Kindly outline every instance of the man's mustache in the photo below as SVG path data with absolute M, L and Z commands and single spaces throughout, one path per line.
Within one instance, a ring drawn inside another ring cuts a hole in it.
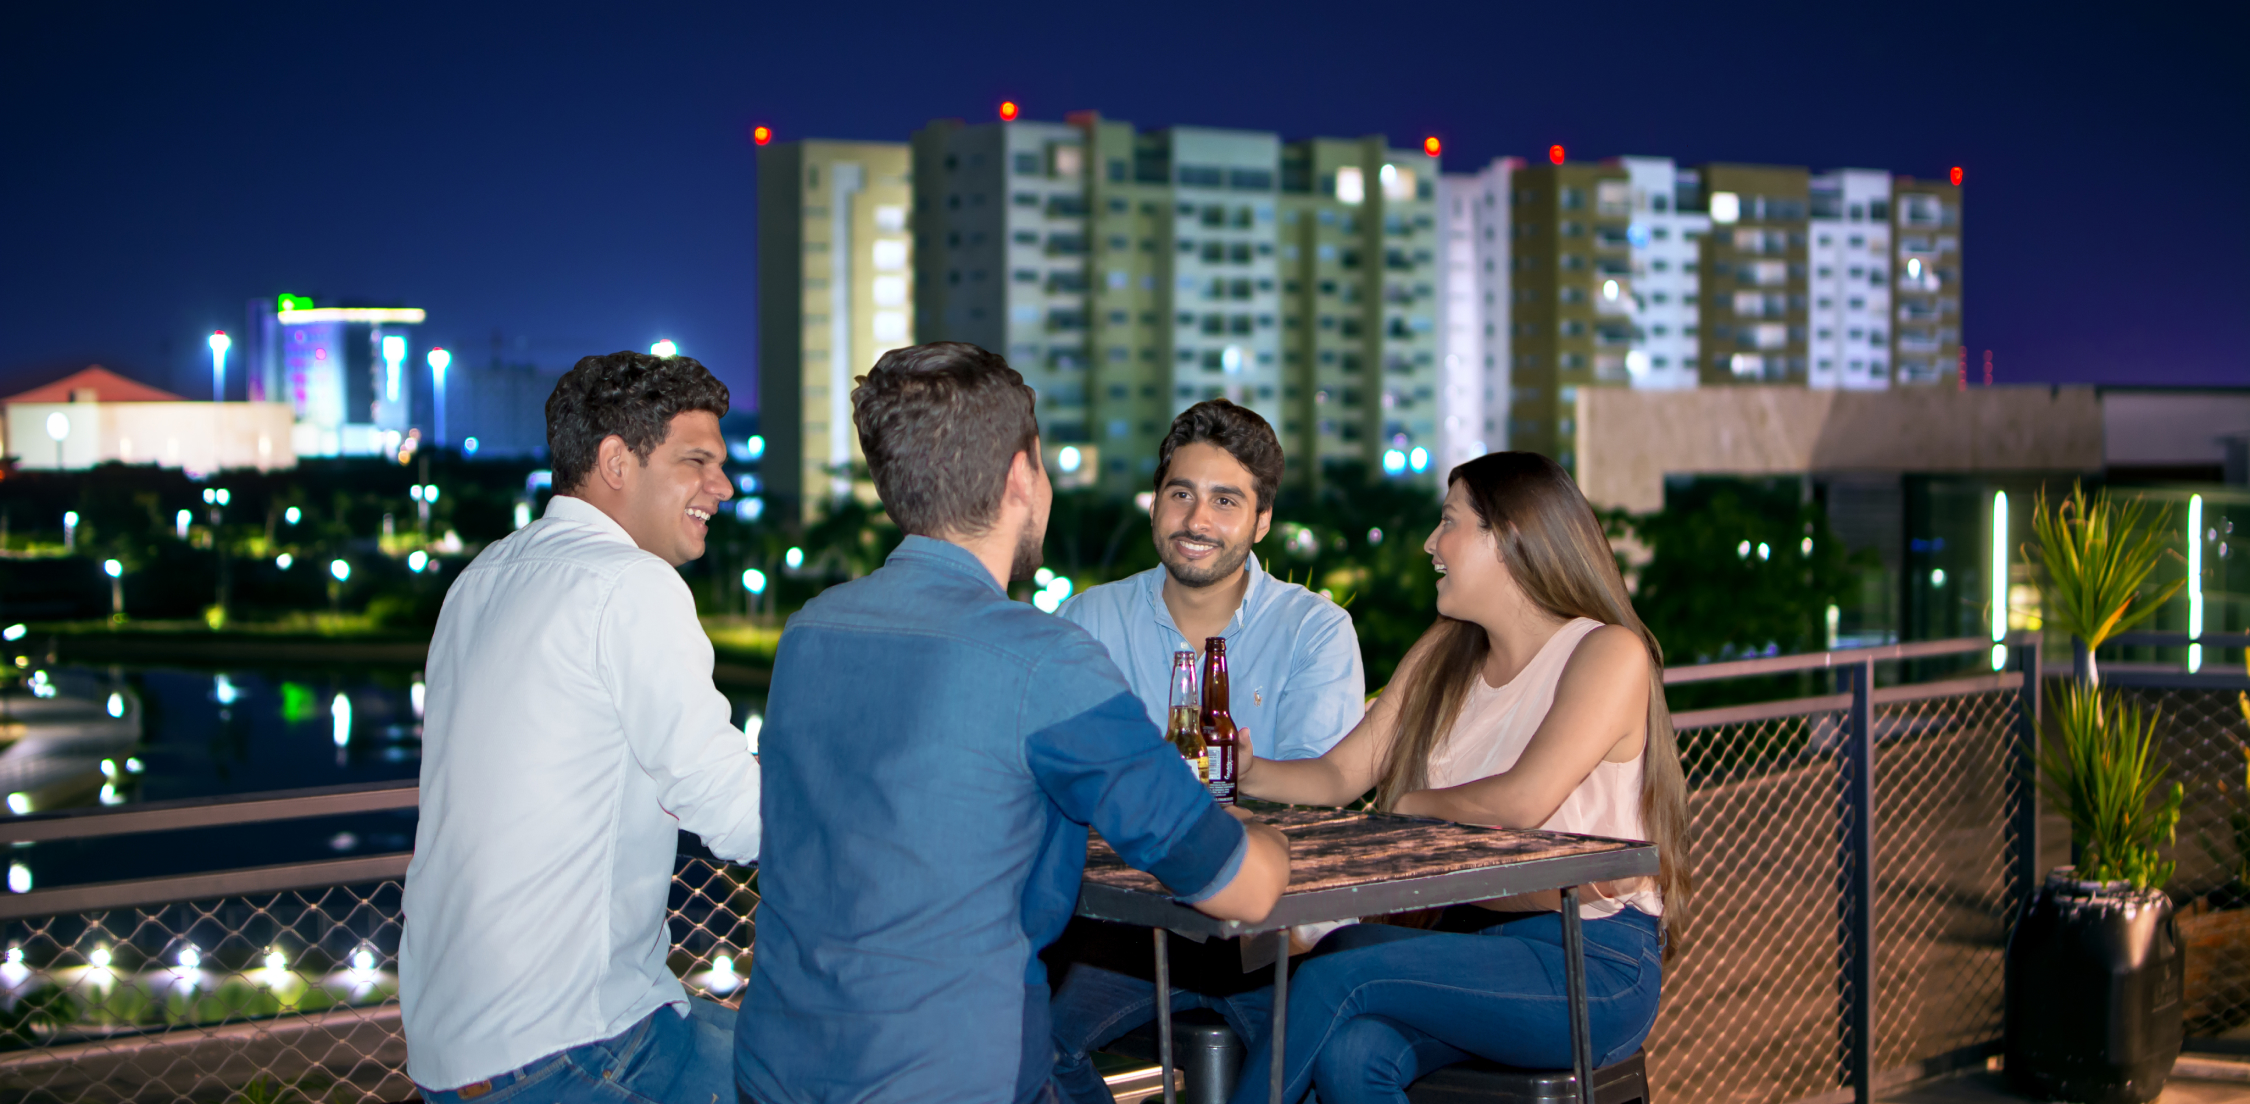
M 1191 539 L 1225 547 L 1225 541 L 1217 537 L 1204 534 L 1185 531 L 1178 531 L 1168 536 L 1166 540 Z

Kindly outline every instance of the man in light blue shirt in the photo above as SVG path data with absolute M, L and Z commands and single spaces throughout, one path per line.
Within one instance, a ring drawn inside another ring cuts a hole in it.
M 1285 461 L 1272 427 L 1259 414 L 1221 398 L 1196 404 L 1178 417 L 1160 448 L 1150 525 L 1162 566 L 1084 592 L 1058 611 L 1102 643 L 1153 721 L 1163 727 L 1169 705 L 1171 664 L 1175 651 L 1201 652 L 1209 636 L 1226 639 L 1232 718 L 1249 734 L 1259 755 L 1275 759 L 1313 758 L 1325 753 L 1358 723 L 1364 707 L 1364 671 L 1350 615 L 1330 599 L 1265 574 L 1250 548 L 1268 532 Z M 1072 1104 L 1108 1104 L 1111 1096 L 1088 1054 L 1154 1017 L 1154 983 L 1135 975 L 1149 957 L 1143 935 L 1087 922 L 1074 925 L 1067 953 L 1075 958 L 1053 1005 L 1058 1083 Z M 1174 1008 L 1215 1007 L 1248 1042 L 1266 1022 L 1265 972 L 1247 976 L 1233 941 L 1193 947 L 1176 941 Z
M 1249 729 L 1262 758 L 1315 758 L 1339 741 L 1360 719 L 1365 695 L 1364 671 L 1350 615 L 1330 599 L 1265 573 L 1250 548 L 1267 533 L 1283 468 L 1282 450 L 1269 424 L 1259 415 L 1222 398 L 1196 404 L 1178 417 L 1161 447 L 1150 520 L 1161 566 L 1085 591 L 1058 611 L 1102 642 L 1155 723 L 1165 724 L 1173 652 L 1202 650 L 1207 637 L 1226 638 L 1231 687 L 1230 709 L 1237 726 Z

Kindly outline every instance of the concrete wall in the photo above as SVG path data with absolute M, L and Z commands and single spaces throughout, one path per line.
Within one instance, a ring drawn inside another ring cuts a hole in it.
M 2104 416 L 2106 461 L 2113 467 L 2180 467 L 2224 464 L 2227 438 L 2250 435 L 2250 391 L 2141 391 L 2105 389 L 2101 398 Z
M 1604 388 L 1581 388 L 1576 409 L 1581 441 L 1576 470 L 1579 485 L 1594 505 L 1644 512 L 1662 508 L 1664 476 L 1672 474 L 1763 475 L 1858 471 L 1918 472 L 2099 471 L 2103 466 L 2103 408 L 2092 387 L 2008 387 L 1854 392 L 1778 386 L 1735 386 L 1682 392 L 1654 392 Z

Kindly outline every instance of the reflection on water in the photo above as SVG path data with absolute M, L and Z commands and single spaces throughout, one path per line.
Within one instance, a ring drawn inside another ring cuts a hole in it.
M 345 668 L 232 668 L 222 671 L 148 667 L 48 668 L 25 671 L 22 687 L 0 698 L 0 790 L 14 813 L 416 779 L 419 772 L 425 686 L 419 670 L 361 665 Z M 8 856 L 7 890 L 14 892 L 59 885 L 409 850 L 416 813 L 402 810 L 160 834 L 15 846 Z M 734 723 L 747 726 L 753 747 L 762 697 L 733 695 Z

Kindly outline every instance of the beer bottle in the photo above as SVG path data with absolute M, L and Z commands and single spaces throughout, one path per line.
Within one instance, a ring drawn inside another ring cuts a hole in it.
M 1178 750 L 1200 783 L 1208 783 L 1208 762 L 1201 729 L 1201 710 L 1196 655 L 1193 651 L 1181 650 L 1173 653 L 1167 731 L 1166 736 Z
M 1216 636 L 1207 639 L 1203 662 L 1200 728 L 1208 759 L 1206 782 L 1212 797 L 1222 805 L 1233 805 L 1236 799 L 1237 733 L 1230 711 L 1225 638 Z

